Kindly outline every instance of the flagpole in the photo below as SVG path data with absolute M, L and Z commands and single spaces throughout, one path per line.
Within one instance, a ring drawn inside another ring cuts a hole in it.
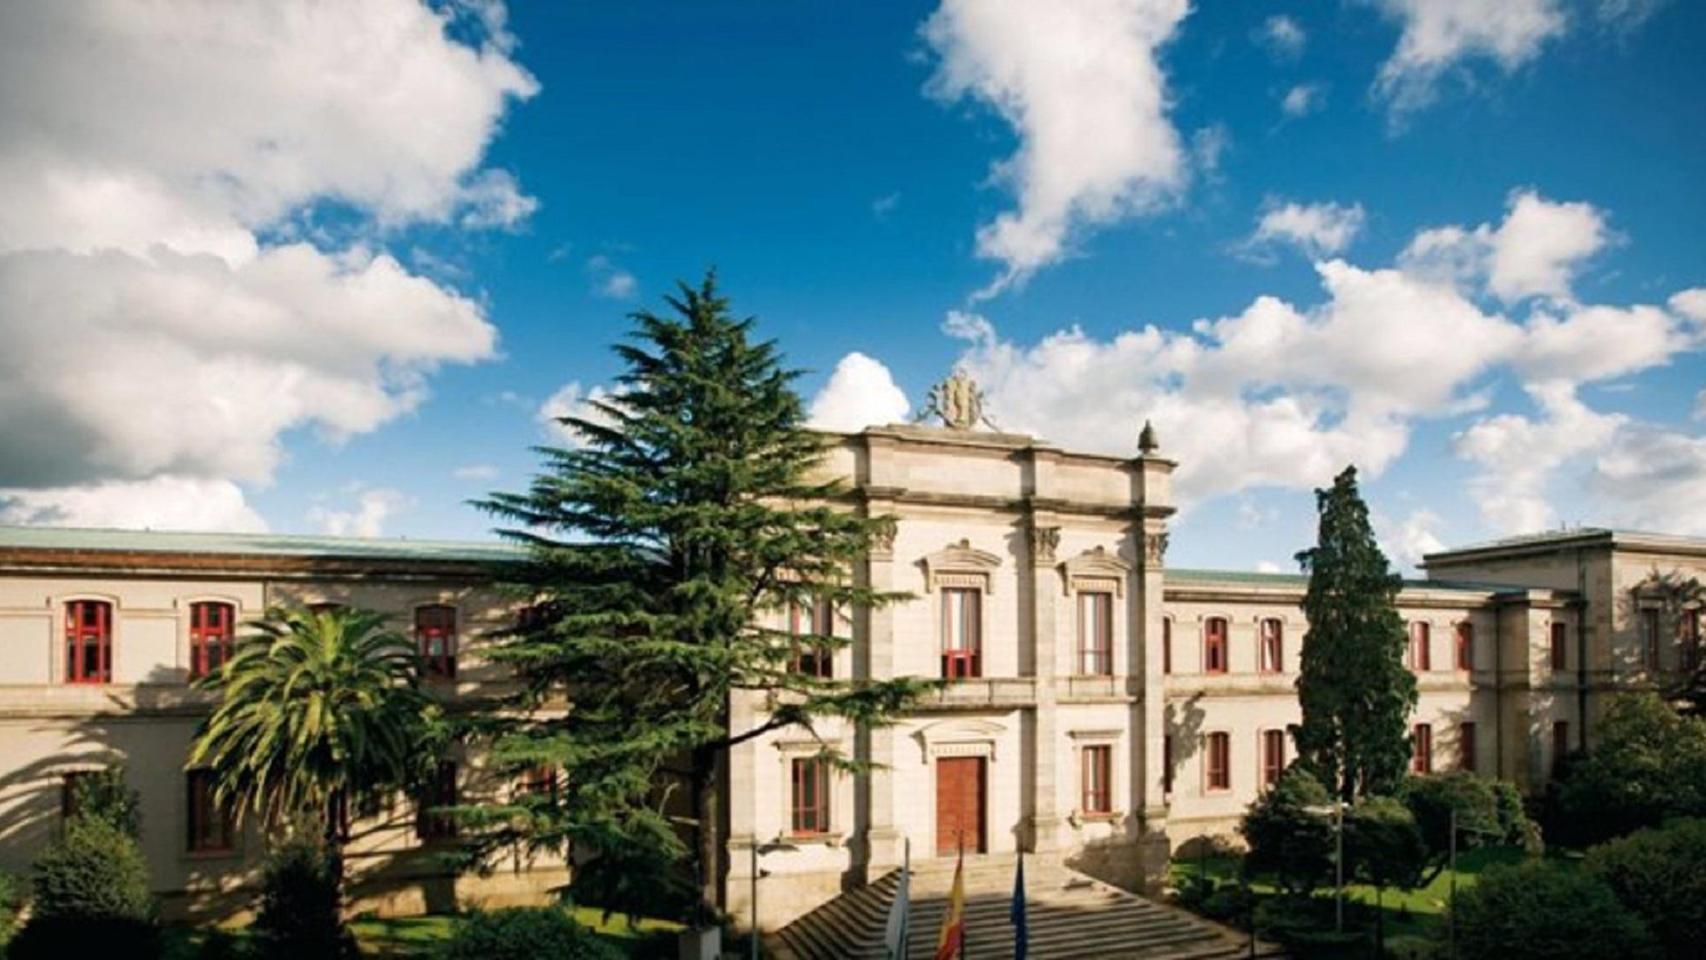
M 970 960 L 969 947 L 969 927 L 966 923 L 962 911 L 961 920 L 961 939 L 960 960 Z M 963 876 L 964 841 L 964 832 L 962 828 L 958 835 L 958 863 L 957 868 Z
M 900 955 L 903 959 L 909 956 L 910 926 L 910 904 L 908 903 L 902 918 L 901 930 Z M 903 837 L 903 881 L 906 885 L 908 897 L 910 897 L 910 835 Z

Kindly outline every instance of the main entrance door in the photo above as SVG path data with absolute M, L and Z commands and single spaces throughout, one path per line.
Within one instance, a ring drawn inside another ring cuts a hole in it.
M 980 757 L 937 759 L 936 835 L 938 855 L 952 855 L 963 845 L 968 852 L 979 853 L 985 852 L 984 800 L 986 789 L 985 759 Z

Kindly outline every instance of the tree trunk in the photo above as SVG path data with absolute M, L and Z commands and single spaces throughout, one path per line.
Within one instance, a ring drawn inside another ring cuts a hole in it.
M 702 926 L 715 922 L 720 904 L 721 807 L 718 787 L 722 750 L 705 749 L 696 752 L 693 765 L 694 840 L 699 903 L 697 925 Z

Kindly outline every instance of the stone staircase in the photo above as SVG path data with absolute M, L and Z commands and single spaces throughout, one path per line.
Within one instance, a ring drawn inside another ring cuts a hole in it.
M 1165 906 L 1057 865 L 1028 858 L 1025 863 L 1029 956 L 1038 960 L 1105 958 L 1112 960 L 1225 960 L 1240 957 L 1283 957 L 1283 950 L 1259 941 L 1252 955 L 1247 937 L 1176 908 Z M 871 884 L 837 897 L 767 938 L 772 955 L 787 960 L 883 960 L 885 922 L 898 887 L 899 871 L 892 871 Z M 1009 921 L 1015 857 L 985 855 L 966 862 L 966 960 L 1012 960 L 1015 934 Z M 953 861 L 932 860 L 915 865 L 912 880 L 908 960 L 931 960 L 952 881 Z

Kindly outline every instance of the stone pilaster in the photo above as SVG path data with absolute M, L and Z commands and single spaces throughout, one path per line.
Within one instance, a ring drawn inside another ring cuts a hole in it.
M 1027 532 L 1029 569 L 1033 599 L 1030 627 L 1036 703 L 1033 722 L 1029 728 L 1034 739 L 1030 745 L 1034 761 L 1031 804 L 1032 814 L 1031 849 L 1036 852 L 1053 852 L 1063 846 L 1064 819 L 1058 807 L 1058 772 L 1062 762 L 1057 748 L 1058 728 L 1055 681 L 1058 671 L 1057 605 L 1060 595 L 1060 574 L 1056 567 L 1060 529 L 1050 514 L 1033 513 Z
M 888 726 L 858 731 L 861 751 L 874 768 L 855 782 L 861 794 L 857 802 L 865 808 L 865 856 L 869 878 L 874 879 L 902 861 L 902 838 L 895 821 L 895 790 L 893 773 L 896 727 Z M 863 611 L 856 619 L 853 643 L 855 679 L 886 679 L 894 677 L 894 612 L 889 606 Z M 866 586 L 880 593 L 895 589 L 893 545 L 897 530 L 891 526 L 877 540 L 863 565 L 862 575 Z M 893 515 L 893 501 L 874 499 L 866 501 L 867 515 L 876 517 Z
M 1139 642 L 1132 645 L 1141 660 L 1132 666 L 1139 687 L 1136 738 L 1140 746 L 1132 787 L 1133 807 L 1141 819 L 1142 868 L 1147 882 L 1156 885 L 1164 876 L 1169 848 L 1166 831 L 1168 809 L 1164 793 L 1165 690 L 1163 668 L 1164 602 L 1164 563 L 1168 540 L 1167 519 L 1174 511 L 1169 488 L 1174 463 L 1153 454 L 1153 437 L 1148 450 L 1134 461 L 1140 479 L 1133 534 L 1138 562 L 1133 572 L 1133 597 L 1136 602 L 1135 619 L 1140 631 Z

